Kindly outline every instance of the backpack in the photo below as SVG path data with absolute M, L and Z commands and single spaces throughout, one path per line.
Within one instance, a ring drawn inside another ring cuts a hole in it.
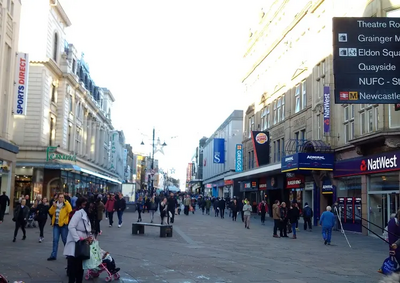
M 304 207 L 304 215 L 303 213 L 304 217 L 311 218 L 312 214 L 311 208 L 310 207 L 306 207 L 305 209 Z

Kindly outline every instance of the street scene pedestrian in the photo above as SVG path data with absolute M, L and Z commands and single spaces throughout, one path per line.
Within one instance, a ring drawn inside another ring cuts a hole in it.
M 10 200 L 8 196 L 7 196 L 5 191 L 3 191 L 1 196 L 0 197 L 0 225 L 4 220 L 4 216 L 6 209 L 10 204 Z

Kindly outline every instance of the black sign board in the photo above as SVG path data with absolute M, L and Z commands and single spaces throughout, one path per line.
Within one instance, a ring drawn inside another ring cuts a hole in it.
M 334 66 L 335 104 L 387 104 L 400 103 L 400 18 L 379 18 L 375 17 L 361 18 L 339 18 L 333 18 L 333 54 Z
M 252 138 L 254 150 L 256 161 L 257 167 L 271 163 L 270 162 L 270 145 L 269 132 L 261 131 L 252 131 Z

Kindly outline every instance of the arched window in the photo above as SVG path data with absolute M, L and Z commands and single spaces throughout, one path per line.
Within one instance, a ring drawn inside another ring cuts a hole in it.
M 53 51 L 53 59 L 56 63 L 57 62 L 58 52 L 58 34 L 56 33 L 54 34 Z

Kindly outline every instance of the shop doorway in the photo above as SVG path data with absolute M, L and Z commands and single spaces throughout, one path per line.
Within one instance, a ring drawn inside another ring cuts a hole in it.
M 379 228 L 373 225 L 369 224 L 369 229 L 379 235 L 380 235 L 384 232 L 384 228 L 386 227 L 388 222 L 390 219 L 391 215 L 397 213 L 400 207 L 400 198 L 399 193 L 395 192 L 390 193 L 375 193 L 369 195 L 369 221 L 378 226 Z

